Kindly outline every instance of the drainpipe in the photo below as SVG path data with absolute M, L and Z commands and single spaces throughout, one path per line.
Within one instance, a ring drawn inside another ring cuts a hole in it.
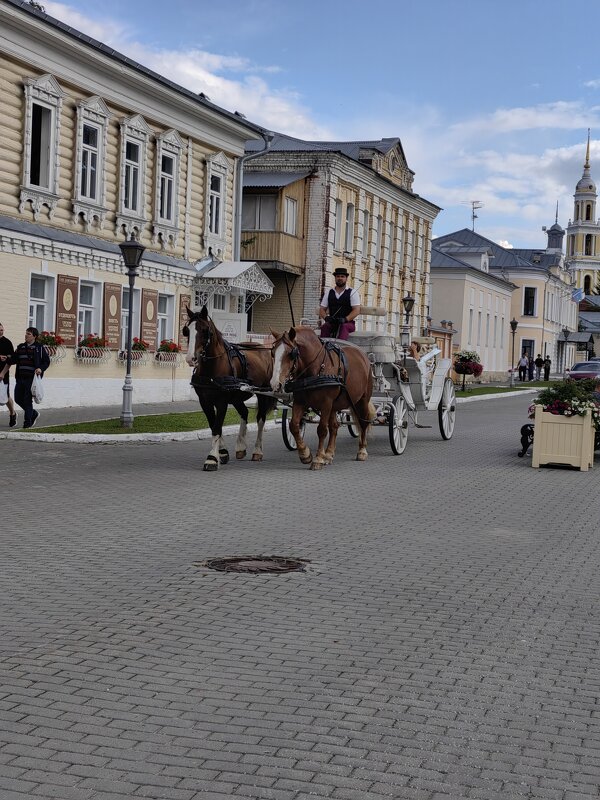
M 265 154 L 270 148 L 274 138 L 274 133 L 270 131 L 263 131 L 261 134 L 265 142 L 265 146 L 263 150 L 240 157 L 237 162 L 235 193 L 235 208 L 236 206 L 233 242 L 233 261 L 240 261 L 241 239 L 242 215 L 243 185 L 243 177 L 244 165 L 248 160 L 256 158 Z

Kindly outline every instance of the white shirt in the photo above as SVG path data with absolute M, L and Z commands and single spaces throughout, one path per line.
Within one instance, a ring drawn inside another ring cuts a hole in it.
M 342 289 L 339 293 L 336 287 L 332 287 L 334 291 L 337 298 L 339 299 L 345 290 L 351 288 L 350 303 L 353 309 L 354 308 L 361 305 L 360 298 L 357 290 L 347 286 Z M 321 301 L 321 307 L 328 308 L 328 301 L 330 289 L 327 289 Z

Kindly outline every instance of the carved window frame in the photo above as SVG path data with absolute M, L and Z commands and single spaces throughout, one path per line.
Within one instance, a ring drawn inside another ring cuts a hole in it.
M 139 238 L 147 220 L 145 214 L 145 187 L 147 168 L 147 155 L 148 143 L 152 130 L 141 115 L 134 115 L 120 120 L 120 162 L 119 185 L 119 210 L 116 220 L 116 231 L 124 233 L 128 236 L 134 235 Z M 137 193 L 138 207 L 137 212 L 125 207 L 125 190 L 126 150 L 128 142 L 138 145 L 140 149 L 138 189 Z
M 73 221 L 77 223 L 81 217 L 87 233 L 94 224 L 102 230 L 107 212 L 106 203 L 106 155 L 110 114 L 109 110 L 102 98 L 95 96 L 80 102 L 77 107 L 77 126 L 75 164 L 75 195 L 72 202 L 73 206 Z M 96 128 L 98 133 L 97 195 L 95 199 L 84 196 L 81 191 L 81 186 L 83 163 L 83 137 L 85 125 Z
M 52 219 L 59 197 L 59 151 L 61 112 L 65 93 L 55 78 L 49 73 L 36 78 L 30 77 L 23 80 L 25 99 L 24 137 L 22 183 L 20 194 L 19 212 L 22 213 L 30 202 L 36 222 L 39 217 L 43 206 L 47 206 L 49 219 Z M 31 183 L 30 166 L 32 151 L 33 119 L 33 108 L 35 104 L 50 111 L 50 137 L 48 163 L 48 186 L 44 187 Z
M 205 207 L 204 224 L 204 242 L 207 252 L 210 248 L 215 256 L 222 257 L 227 243 L 226 232 L 227 194 L 231 165 L 223 151 L 206 157 Z M 219 233 L 214 233 L 211 229 L 211 188 L 212 176 L 218 176 L 221 180 L 219 220 Z
M 179 197 L 181 162 L 182 153 L 184 148 L 184 143 L 176 130 L 172 129 L 156 137 L 155 185 L 154 202 L 153 235 L 153 244 L 161 244 L 163 248 L 167 246 L 177 246 L 179 230 Z M 164 154 L 174 160 L 172 201 L 173 207 L 173 215 L 172 219 L 163 218 L 160 213 L 161 203 L 161 190 L 162 160 Z

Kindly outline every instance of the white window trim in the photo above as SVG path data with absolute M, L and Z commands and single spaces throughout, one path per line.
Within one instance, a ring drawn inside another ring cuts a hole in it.
M 367 209 L 363 209 L 362 214 L 362 232 L 361 253 L 361 257 L 364 261 L 368 258 L 369 252 L 369 244 L 370 222 L 370 211 Z
M 79 282 L 78 307 L 77 332 L 77 342 L 79 339 L 80 335 L 85 335 L 89 333 L 93 333 L 101 330 L 101 312 L 102 290 L 102 283 L 81 278 Z M 79 314 L 82 308 L 81 297 L 81 286 L 91 286 L 93 291 L 93 302 L 91 307 L 92 311 L 92 322 L 89 330 L 79 330 Z
M 156 137 L 155 195 L 154 202 L 153 235 L 152 240 L 153 244 L 160 244 L 164 248 L 168 246 L 174 247 L 178 244 L 179 230 L 179 199 L 181 156 L 185 143 L 173 128 Z M 162 159 L 163 155 L 170 156 L 174 160 L 173 183 L 173 219 L 163 219 L 160 214 Z
M 140 114 L 120 120 L 120 171 L 119 194 L 119 212 L 116 219 L 116 231 L 124 233 L 128 236 L 134 234 L 137 238 L 141 234 L 146 220 L 144 211 L 145 207 L 145 188 L 147 152 L 148 141 L 152 131 Z M 140 147 L 140 172 L 138 186 L 138 212 L 133 212 L 125 207 L 125 182 L 126 160 L 126 145 L 129 140 Z
M 28 319 L 29 317 L 29 307 L 32 301 L 31 294 L 31 278 L 39 278 L 44 280 L 48 289 L 48 299 L 44 298 L 44 305 L 46 310 L 44 314 L 44 325 L 42 330 L 55 330 L 55 303 L 56 281 L 56 275 L 33 271 L 30 273 L 28 293 Z M 36 298 L 32 302 L 39 302 Z M 35 322 L 32 324 L 35 326 Z
M 342 218 L 343 202 L 339 199 L 335 199 L 335 209 L 334 214 L 335 218 L 334 223 L 334 240 L 333 245 L 334 251 L 341 252 L 342 224 Z
M 159 292 L 157 300 L 157 339 L 156 346 L 159 347 L 162 340 L 162 338 L 173 341 L 177 341 L 174 337 L 174 321 L 175 295 L 165 292 Z M 167 300 L 167 310 L 166 315 L 158 311 L 159 305 L 159 301 L 161 297 L 165 297 Z M 167 336 L 162 337 L 160 335 L 160 320 L 166 319 Z
M 106 184 L 105 175 L 106 153 L 110 113 L 104 101 L 99 96 L 95 96 L 80 102 L 77 107 L 77 131 L 75 165 L 75 196 L 72 202 L 73 206 L 73 221 L 77 222 L 82 219 L 87 233 L 95 225 L 102 230 L 107 212 L 106 203 Z M 98 128 L 97 197 L 95 201 L 81 195 L 81 184 L 83 153 L 83 132 L 85 123 Z
M 24 78 L 25 106 L 25 117 L 22 183 L 20 194 L 19 212 L 22 213 L 30 202 L 34 220 L 38 220 L 44 205 L 48 210 L 48 218 L 52 219 L 58 201 L 60 121 L 63 100 L 65 93 L 52 75 L 46 74 L 36 79 L 32 78 Z M 34 102 L 51 110 L 52 116 L 49 167 L 49 188 L 31 185 L 29 169 L 32 145 L 32 111 Z
M 348 203 L 346 207 L 344 238 L 344 252 L 352 255 L 354 248 L 354 238 L 355 216 L 355 207 L 353 203 Z
M 206 156 L 205 197 L 204 234 L 204 244 L 206 251 L 210 249 L 215 256 L 222 257 L 227 244 L 226 233 L 227 191 L 231 166 L 230 162 L 222 152 Z M 219 234 L 211 233 L 210 228 L 210 214 L 211 180 L 213 176 L 221 177 L 220 216 Z
M 297 236 L 297 222 L 298 204 L 296 199 L 286 196 L 284 198 L 284 233 L 293 236 Z

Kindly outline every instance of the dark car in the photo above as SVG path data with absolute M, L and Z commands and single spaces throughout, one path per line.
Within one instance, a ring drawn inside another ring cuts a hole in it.
M 600 361 L 588 361 L 575 364 L 570 370 L 566 370 L 565 375 L 567 379 L 575 380 L 588 379 L 600 379 Z

